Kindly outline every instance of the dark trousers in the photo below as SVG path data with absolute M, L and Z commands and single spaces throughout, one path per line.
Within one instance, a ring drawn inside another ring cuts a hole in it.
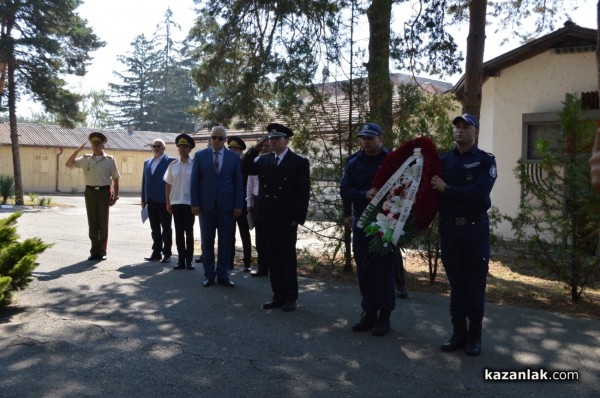
M 490 252 L 489 239 L 489 225 L 486 218 L 476 222 L 458 226 L 445 224 L 440 224 L 441 258 L 451 287 L 450 306 L 451 317 L 461 319 L 467 317 L 474 322 L 482 321 L 484 313 L 485 292 Z
M 202 211 L 200 219 L 201 240 L 202 248 L 202 256 L 205 278 L 212 279 L 216 278 L 225 280 L 230 278 L 228 272 L 232 267 L 232 254 L 231 237 L 234 226 L 233 211 L 220 212 L 214 209 L 213 211 Z M 215 241 L 215 237 L 218 232 L 218 253 L 216 267 L 215 266 L 215 252 L 214 247 Z
M 297 226 L 285 225 L 263 225 L 265 234 L 264 238 L 268 245 L 265 245 L 263 251 L 267 268 L 269 272 L 270 280 L 273 293 L 273 300 L 281 302 L 292 301 L 296 301 L 298 297 L 297 264 L 296 252 L 297 230 Z
M 244 266 L 250 266 L 252 262 L 252 247 L 250 231 L 246 211 L 241 216 L 236 219 L 237 226 L 239 231 L 242 242 L 243 254 L 243 260 Z M 232 264 L 234 263 L 235 245 L 236 240 L 235 225 L 233 230 L 232 249 Z
M 255 243 L 257 255 L 257 260 L 258 266 L 257 273 L 264 273 L 268 272 L 268 260 L 266 259 L 265 244 L 265 231 L 267 227 L 261 222 L 255 222 Z
M 405 286 L 405 269 L 404 269 L 402 253 L 400 252 L 397 257 L 397 261 L 396 278 L 395 276 L 396 284 L 396 288 L 400 288 Z
M 86 186 L 84 195 L 85 199 L 89 231 L 89 236 L 91 243 L 90 253 L 93 255 L 98 255 L 102 256 L 106 255 L 109 225 L 109 204 L 111 195 L 110 186 L 102 187 L 98 189 Z
M 153 254 L 160 254 L 161 252 L 166 256 L 170 256 L 172 253 L 172 230 L 171 226 L 172 220 L 171 214 L 167 211 L 165 203 L 160 203 L 149 201 L 148 206 L 148 216 L 151 228 L 151 234 L 153 242 L 152 248 Z
M 182 204 L 176 204 L 171 206 L 175 228 L 175 238 L 178 255 L 178 263 L 190 265 L 192 264 L 194 249 L 194 229 L 195 217 L 192 213 L 190 205 Z
M 380 255 L 369 252 L 369 246 L 370 238 L 365 235 L 363 229 L 355 227 L 353 230 L 353 246 L 354 258 L 357 265 L 357 275 L 359 283 L 359 287 L 362 297 L 361 305 L 364 311 L 374 311 L 382 309 L 389 310 L 393 310 L 396 304 L 395 283 L 395 278 L 397 263 L 397 253 L 393 251 L 384 255 Z

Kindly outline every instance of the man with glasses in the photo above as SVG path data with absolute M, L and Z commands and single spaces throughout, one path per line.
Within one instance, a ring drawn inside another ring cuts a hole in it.
M 362 314 L 360 320 L 351 327 L 354 332 L 361 332 L 370 331 L 375 336 L 383 336 L 390 331 L 390 319 L 391 313 L 395 308 L 395 281 L 396 269 L 399 265 L 398 253 L 394 252 L 381 255 L 369 251 L 370 238 L 365 235 L 365 231 L 357 226 L 357 222 L 363 213 L 369 202 L 377 194 L 377 189 L 372 187 L 374 176 L 389 152 L 383 146 L 381 127 L 375 123 L 366 123 L 359 129 L 358 136 L 360 140 L 361 150 L 357 155 L 349 159 L 345 168 L 340 184 L 340 194 L 343 200 L 352 202 L 353 250 L 354 258 L 357 265 L 357 273 L 362 301 L 361 299 Z
M 204 288 L 212 286 L 215 282 L 228 287 L 235 287 L 234 283 L 230 281 L 228 271 L 232 269 L 232 237 L 235 219 L 241 216 L 244 196 L 242 184 L 241 163 L 239 155 L 223 146 L 227 137 L 227 130 L 222 126 L 214 126 L 211 131 L 211 146 L 195 153 L 192 169 L 191 182 L 191 196 L 192 214 L 200 216 L 200 223 L 202 254 L 202 260 L 205 278 L 203 284 Z M 218 255 L 215 269 L 215 234 L 218 234 Z
M 153 242 L 151 256 L 144 259 L 148 261 L 161 261 L 165 263 L 169 262 L 172 254 L 172 215 L 167 211 L 166 202 L 166 184 L 163 178 L 168 167 L 175 159 L 164 154 L 165 150 L 165 142 L 161 139 L 155 139 L 152 144 L 153 157 L 147 159 L 144 163 L 141 196 L 141 204 L 142 208 L 147 207 L 151 230 L 151 234 Z
M 259 190 L 254 213 L 256 221 L 264 225 L 264 240 L 269 244 L 264 246 L 264 259 L 270 278 L 273 293 L 272 300 L 262 305 L 262 309 L 271 309 L 280 307 L 286 312 L 294 311 L 297 307 L 298 290 L 296 246 L 298 225 L 303 224 L 306 219 L 310 194 L 310 167 L 307 159 L 292 152 L 288 147 L 289 138 L 293 136 L 292 130 L 285 126 L 277 123 L 273 123 L 267 126 L 268 136 L 272 152 L 262 156 L 255 161 L 260 152 L 258 146 L 253 147 L 243 160 L 249 175 L 258 175 L 259 183 Z M 263 263 L 263 257 L 258 260 Z
M 85 191 L 85 199 L 91 245 L 90 255 L 87 260 L 94 261 L 106 260 L 109 219 L 109 207 L 114 205 L 119 198 L 119 174 L 114 157 L 105 153 L 104 148 L 108 138 L 100 132 L 92 132 L 88 138 L 92 147 L 93 153 L 84 155 L 76 159 L 77 154 L 86 146 L 84 142 L 69 158 L 66 163 L 66 167 L 71 169 L 75 167 L 82 169 L 86 186 Z

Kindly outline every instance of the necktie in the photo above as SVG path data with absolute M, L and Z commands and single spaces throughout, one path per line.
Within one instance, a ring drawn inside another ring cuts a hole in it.
M 220 172 L 219 171 L 219 152 L 214 152 L 214 164 L 216 173 Z
M 279 157 L 277 156 L 275 157 L 275 161 L 274 165 L 277 166 L 278 166 L 279 162 Z

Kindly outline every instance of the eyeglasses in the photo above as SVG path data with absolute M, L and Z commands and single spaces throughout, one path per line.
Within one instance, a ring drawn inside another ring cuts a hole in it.
M 224 141 L 225 139 L 225 137 L 221 136 L 213 136 L 215 135 L 211 136 L 212 141 L 213 140 Z
M 153 148 L 158 149 L 162 148 L 162 145 L 152 145 Z

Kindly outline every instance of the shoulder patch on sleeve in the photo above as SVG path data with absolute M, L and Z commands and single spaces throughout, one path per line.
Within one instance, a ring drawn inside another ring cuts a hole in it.
M 489 170 L 489 173 L 492 178 L 496 178 L 497 176 L 497 170 L 496 165 L 492 165 Z

